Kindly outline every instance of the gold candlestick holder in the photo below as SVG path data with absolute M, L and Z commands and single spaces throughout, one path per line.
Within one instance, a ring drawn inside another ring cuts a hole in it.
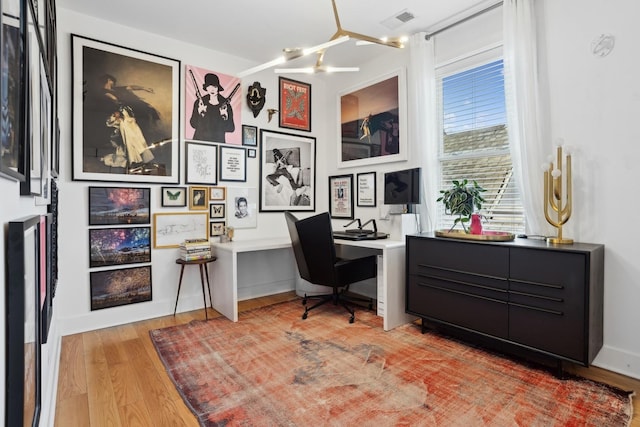
M 555 167 L 552 160 L 544 173 L 544 212 L 546 220 L 553 226 L 557 228 L 557 237 L 551 237 L 547 238 L 547 243 L 558 244 L 572 244 L 574 240 L 563 237 L 563 225 L 568 221 L 571 216 L 572 210 L 572 191 L 571 168 L 571 156 L 567 155 L 565 159 L 565 172 L 563 173 L 563 159 L 562 146 L 557 146 L 557 158 Z M 556 214 L 556 219 L 552 218 L 549 212 L 549 206 Z M 563 174 L 566 181 L 566 191 L 563 192 Z

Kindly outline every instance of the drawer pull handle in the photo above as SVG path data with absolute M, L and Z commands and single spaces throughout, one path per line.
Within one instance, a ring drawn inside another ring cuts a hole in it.
M 510 293 L 512 294 L 524 296 L 534 298 L 552 301 L 557 302 L 564 302 L 564 298 L 558 298 L 539 295 L 528 293 L 516 291 L 511 290 Z
M 511 282 L 528 285 L 536 286 L 555 289 L 565 289 L 565 286 L 562 285 L 545 283 L 529 281 L 514 279 L 510 279 Z
M 559 311 L 552 310 L 535 307 L 527 305 L 514 303 L 510 302 L 509 305 L 510 305 L 526 309 L 543 312 L 551 314 L 560 316 L 564 315 L 564 313 Z
M 433 289 L 440 290 L 446 292 L 458 294 L 485 300 L 502 304 L 507 304 L 507 301 L 500 300 L 492 298 L 482 296 L 470 293 L 450 289 L 434 285 L 431 285 L 423 282 L 419 282 L 418 285 L 419 285 Z
M 431 275 L 418 274 L 418 276 L 428 279 L 433 279 L 456 284 L 464 285 L 469 287 L 483 289 L 497 292 L 506 293 L 508 290 L 489 286 L 481 285 L 469 282 L 456 280 L 439 276 Z
M 471 272 L 462 270 L 447 268 L 425 264 L 416 264 L 420 267 L 449 272 L 464 274 L 471 276 L 478 277 L 488 278 L 498 280 L 506 280 L 506 277 L 495 276 L 476 273 Z

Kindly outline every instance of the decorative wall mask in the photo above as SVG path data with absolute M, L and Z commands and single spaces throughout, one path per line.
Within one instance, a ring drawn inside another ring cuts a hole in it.
M 265 96 L 266 92 L 266 88 L 262 88 L 260 82 L 254 82 L 249 88 L 247 95 L 247 104 L 251 110 L 255 119 L 260 112 L 264 106 L 266 100 Z

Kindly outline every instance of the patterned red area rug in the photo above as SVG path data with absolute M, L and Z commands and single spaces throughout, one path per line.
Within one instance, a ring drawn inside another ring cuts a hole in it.
M 169 374 L 187 404 L 203 426 L 462 426 L 628 426 L 632 415 L 631 394 L 585 379 L 559 379 L 548 373 L 432 333 L 421 334 L 419 325 L 405 325 L 388 332 L 382 331 L 382 319 L 371 312 L 357 311 L 355 324 L 348 324 L 348 317 L 341 307 L 330 306 L 313 311 L 306 320 L 301 320 L 302 306 L 297 300 L 241 313 L 238 324 L 222 318 L 150 331 L 151 338 Z

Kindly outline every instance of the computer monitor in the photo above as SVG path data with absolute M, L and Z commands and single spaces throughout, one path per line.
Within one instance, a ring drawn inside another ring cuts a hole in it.
M 384 173 L 384 205 L 412 205 L 420 203 L 420 180 L 421 168 L 415 168 Z

